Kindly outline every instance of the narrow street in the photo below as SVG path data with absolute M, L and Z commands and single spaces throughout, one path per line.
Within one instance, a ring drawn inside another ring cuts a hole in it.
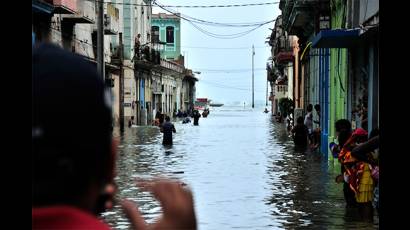
M 300 153 L 293 150 L 293 143 L 287 132 L 284 124 L 274 121 L 271 115 L 262 113 L 262 108 L 252 110 L 241 107 L 224 107 L 211 112 L 208 118 L 201 118 L 198 126 L 183 124 L 178 120 L 174 120 L 177 132 L 174 136 L 174 146 L 170 149 L 165 149 L 162 145 L 162 135 L 157 127 L 149 126 L 126 128 L 122 136 L 117 129 L 114 134 L 120 138 L 120 143 L 117 167 L 118 171 L 116 181 L 119 187 L 118 198 L 126 198 L 136 201 L 149 222 L 158 217 L 161 211 L 158 203 L 148 193 L 139 191 L 133 180 L 137 177 L 145 178 L 159 175 L 180 179 L 193 189 L 199 229 L 275 229 L 316 228 L 320 225 L 322 229 L 335 228 L 373 228 L 372 224 L 368 224 L 356 221 L 355 216 L 346 216 L 341 185 L 335 184 L 334 179 L 341 169 L 319 153 Z M 103 213 L 103 217 L 114 229 L 126 229 L 130 227 L 118 205 L 112 211 Z
M 167 0 L 32 0 L 32 206 L 32 229 L 146 229 L 188 229 L 214 230 L 237 229 L 379 229 L 379 209 L 379 198 L 380 128 L 380 57 L 379 0 L 308 0 L 242 1 L 220 0 L 211 1 Z M 137 187 L 137 178 L 147 179 L 148 183 L 138 183 L 148 191 Z M 118 143 L 118 150 L 113 149 L 113 143 Z

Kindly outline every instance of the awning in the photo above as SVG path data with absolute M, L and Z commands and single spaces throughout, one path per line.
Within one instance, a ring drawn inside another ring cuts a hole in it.
M 315 48 L 348 48 L 353 46 L 358 43 L 360 33 L 360 29 L 353 29 L 349 30 L 343 29 L 338 29 L 334 30 L 323 30 L 318 33 L 312 40 L 312 47 Z

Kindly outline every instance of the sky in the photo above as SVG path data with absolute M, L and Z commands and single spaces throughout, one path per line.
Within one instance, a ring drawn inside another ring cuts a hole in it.
M 266 76 L 266 64 L 270 55 L 270 47 L 266 42 L 271 33 L 270 28 L 274 28 L 274 22 L 264 25 L 244 36 L 233 39 L 220 39 L 208 36 L 197 29 L 188 22 L 181 19 L 181 52 L 185 57 L 185 67 L 202 73 L 196 75 L 199 79 L 196 85 L 196 97 L 204 97 L 209 98 L 216 102 L 227 104 L 251 104 L 252 98 L 252 45 L 255 46 L 254 66 L 255 104 L 265 104 L 267 83 Z M 276 19 L 280 12 L 277 4 L 271 5 L 224 8 L 170 8 L 170 9 L 189 16 L 208 21 L 227 23 L 239 23 L 262 22 Z M 247 0 L 198 0 L 194 1 L 190 0 L 158 0 L 157 3 L 163 5 L 213 5 L 279 2 L 274 0 L 266 1 L 268 0 L 253 1 Z M 203 25 L 198 25 L 203 29 L 216 34 L 233 34 L 242 32 L 255 27 L 218 27 Z M 153 13 L 166 12 L 157 7 L 153 7 Z

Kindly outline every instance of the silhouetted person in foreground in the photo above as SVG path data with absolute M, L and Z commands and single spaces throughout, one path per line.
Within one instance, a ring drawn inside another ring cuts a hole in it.
M 168 116 L 165 117 L 165 122 L 161 127 L 161 129 L 160 129 L 163 134 L 163 145 L 171 145 L 173 144 L 173 140 L 172 133 L 176 133 L 176 130 L 174 126 L 170 121 L 170 117 Z
M 97 74 L 95 66 L 83 58 L 52 45 L 41 45 L 33 50 L 32 59 L 32 193 L 32 229 L 83 229 L 103 230 L 112 229 L 98 218 L 100 213 L 113 207 L 116 190 L 114 183 L 117 148 L 117 141 L 112 138 L 111 125 L 111 103 L 109 93 L 105 89 L 103 78 Z M 132 229 L 196 229 L 196 220 L 191 192 L 182 187 L 181 183 L 163 179 L 150 180 L 139 180 L 138 185 L 144 190 L 153 193 L 162 206 L 163 214 L 158 220 L 151 224 L 147 224 L 141 215 L 136 204 L 127 200 L 122 201 L 122 205 L 127 216 L 132 225 Z M 65 120 L 65 127 L 60 126 L 61 119 Z

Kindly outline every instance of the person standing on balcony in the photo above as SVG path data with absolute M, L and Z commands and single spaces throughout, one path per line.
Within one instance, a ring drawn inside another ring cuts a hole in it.
M 141 47 L 140 49 L 141 44 L 140 40 L 141 34 L 138 34 L 136 38 L 135 39 L 134 51 L 136 56 L 137 56 L 138 59 L 140 59 L 140 51 Z

